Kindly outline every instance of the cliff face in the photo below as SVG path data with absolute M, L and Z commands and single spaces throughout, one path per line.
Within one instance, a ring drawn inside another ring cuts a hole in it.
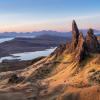
M 75 53 L 76 51 L 76 57 L 75 55 L 76 61 L 80 62 L 85 59 L 85 58 L 89 53 L 88 52 L 86 43 L 82 33 L 80 33 L 77 46 Z

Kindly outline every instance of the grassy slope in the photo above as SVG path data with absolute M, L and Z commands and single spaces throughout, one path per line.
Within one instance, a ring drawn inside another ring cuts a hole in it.
M 23 93 L 22 89 L 28 90 L 26 89 L 30 88 L 34 88 L 35 87 L 30 85 L 33 84 L 35 84 L 33 79 L 38 78 L 35 76 L 38 75 L 42 76 L 42 78 L 40 78 L 42 82 L 49 82 L 48 90 L 45 91 L 45 89 L 43 90 L 41 96 L 38 98 L 41 98 L 40 100 L 54 100 L 52 99 L 56 98 L 56 100 L 74 100 L 80 97 L 80 99 L 78 100 L 92 100 L 92 98 L 95 98 L 95 100 L 100 100 L 100 99 L 98 99 L 100 95 L 100 93 L 98 92 L 100 88 L 98 84 L 99 80 L 97 82 L 96 80 L 92 78 L 93 79 L 92 82 L 89 78 L 89 76 L 95 75 L 97 78 L 99 74 L 100 76 L 99 70 L 100 72 L 100 55 L 98 54 L 91 54 L 91 56 L 83 61 L 80 65 L 75 62 L 71 62 L 73 61 L 73 56 L 70 54 L 63 54 L 65 55 L 58 57 L 60 58 L 54 59 L 54 56 L 45 58 L 23 70 L 18 71 L 16 72 L 16 71 L 13 73 L 17 73 L 18 74 L 25 77 L 25 78 L 24 82 L 13 86 L 8 84 L 7 83 L 7 78 L 4 79 L 6 80 L 1 80 L 0 83 L 0 87 L 1 91 L 2 89 L 6 91 L 10 89 L 10 92 L 12 87 L 17 91 L 19 88 Z M 38 71 L 44 68 L 44 69 L 47 68 L 48 70 L 44 71 Z M 10 73 L 6 73 L 7 77 L 8 75 L 12 73 L 12 72 L 8 72 Z M 5 73 L 0 73 L 0 75 L 3 74 L 4 74 L 5 76 Z M 3 83 L 4 85 L 1 84 Z M 33 91 L 32 94 L 33 96 Z M 49 70 L 49 72 L 47 71 Z M 55 63 L 56 62 L 58 63 Z M 50 68 L 50 71 L 49 69 Z M 33 80 L 33 83 L 32 81 Z M 9 86 L 9 89 L 8 88 Z M 42 98 L 41 97 L 42 95 Z

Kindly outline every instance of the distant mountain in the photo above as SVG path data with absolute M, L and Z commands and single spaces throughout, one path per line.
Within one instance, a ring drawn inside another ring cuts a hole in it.
M 0 36 L 1 38 L 6 37 L 30 37 L 35 36 L 46 35 L 44 34 L 48 35 L 59 36 L 67 37 L 66 36 L 67 33 L 66 32 L 62 32 L 52 31 L 48 31 L 42 30 L 44 31 L 32 32 L 19 32 L 21 33 L 13 32 L 8 32 L 0 33 Z M 69 34 L 67 36 L 70 36 L 70 33 L 68 31 Z
M 66 43 L 66 39 L 68 41 L 70 41 L 70 38 L 57 36 L 49 35 L 41 35 L 39 36 L 35 37 L 37 38 L 22 38 L 24 37 L 20 38 L 22 37 L 18 38 L 18 37 L 12 40 L 3 42 L 4 43 L 0 43 L 0 57 L 8 56 L 8 55 L 16 53 L 31 52 L 39 51 L 47 49 L 50 49 L 52 47 L 56 47 L 60 44 L 62 43 Z
M 13 32 L 8 32 L 0 33 L 0 38 L 9 37 L 30 37 L 44 35 L 49 35 L 58 36 L 67 37 L 71 37 L 72 36 L 71 31 L 69 32 L 60 32 L 49 30 L 48 31 L 44 30 L 42 31 L 35 32 L 37 31 L 31 32 L 19 32 L 21 33 Z M 79 31 L 83 32 L 84 35 L 86 35 L 87 31 L 87 29 L 82 29 Z M 100 31 L 95 29 L 94 30 L 95 35 L 96 34 L 100 33 Z

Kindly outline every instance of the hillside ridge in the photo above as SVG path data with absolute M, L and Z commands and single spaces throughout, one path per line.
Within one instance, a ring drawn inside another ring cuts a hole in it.
M 73 19 L 72 26 L 72 41 L 70 42 L 66 42 L 66 44 L 61 44 L 48 56 L 38 61 L 32 63 L 32 65 L 27 67 L 27 68 L 15 71 L 11 71 L 1 72 L 0 75 L 0 89 L 1 93 L 5 93 L 2 95 L 10 95 L 10 97 L 8 98 L 13 98 L 16 96 L 20 98 L 20 94 L 24 98 L 19 100 L 95 100 L 100 100 L 100 45 L 95 35 L 94 34 L 93 29 L 89 29 L 86 36 L 84 37 L 82 32 L 80 32 L 76 23 Z M 5 99 L 8 100 L 10 100 L 9 99 Z M 17 99 L 12 99 L 15 100 Z

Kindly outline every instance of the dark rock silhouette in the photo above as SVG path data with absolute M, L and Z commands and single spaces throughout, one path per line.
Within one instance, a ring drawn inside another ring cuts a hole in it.
M 78 42 L 79 35 L 79 31 L 76 23 L 75 20 L 73 20 L 72 25 L 72 45 L 71 43 L 72 48 L 71 46 L 72 51 L 76 49 Z
M 89 52 L 95 52 L 99 51 L 100 53 L 99 49 L 100 51 L 100 46 L 96 36 L 95 37 L 93 29 L 89 29 L 86 36 L 86 42 Z

